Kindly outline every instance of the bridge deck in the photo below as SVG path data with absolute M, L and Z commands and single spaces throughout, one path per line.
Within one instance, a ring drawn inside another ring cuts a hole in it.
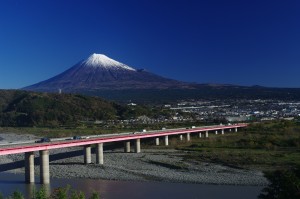
M 77 140 L 64 141 L 60 142 L 42 143 L 35 144 L 27 146 L 19 146 L 4 148 L 0 148 L 0 155 L 5 155 L 12 154 L 29 152 L 45 150 L 61 148 L 81 146 L 102 143 L 113 142 L 130 140 L 146 138 L 165 136 L 183 134 L 199 132 L 212 131 L 216 130 L 229 129 L 238 128 L 247 126 L 247 124 L 238 124 L 234 125 L 222 125 L 207 127 L 200 127 L 196 128 L 184 129 L 168 130 L 168 129 L 161 131 L 146 132 L 134 134 L 120 135 L 112 135 L 105 137 L 94 138 Z

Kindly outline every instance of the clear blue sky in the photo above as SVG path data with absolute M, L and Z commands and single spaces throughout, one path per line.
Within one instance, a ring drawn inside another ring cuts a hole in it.
M 257 85 L 279 87 L 300 87 L 300 1 L 296 0 L 112 0 L 106 1 L 80 0 L 0 0 L 0 89 L 19 88 L 47 79 L 64 71 L 93 53 L 101 53 L 135 68 L 144 68 L 154 73 L 167 77 L 183 81 L 203 83 L 225 83 L 241 85 Z

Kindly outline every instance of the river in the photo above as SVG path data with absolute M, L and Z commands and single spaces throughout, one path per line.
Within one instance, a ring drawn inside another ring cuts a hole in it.
M 244 186 L 222 185 L 185 184 L 181 183 L 151 182 L 114 181 L 104 180 L 82 179 L 65 179 L 51 178 L 51 184 L 46 189 L 53 189 L 59 187 L 65 187 L 66 185 L 70 185 L 72 189 L 83 191 L 88 194 L 92 193 L 95 190 L 100 193 L 101 199 L 121 199 L 119 198 L 128 199 L 126 198 L 135 199 L 157 199 L 162 198 L 183 199 L 181 198 L 190 199 L 223 199 L 227 198 L 234 199 L 256 199 L 263 187 L 259 186 Z M 37 184 L 35 185 L 29 185 L 24 183 L 24 175 L 20 174 L 0 173 L 0 192 L 6 197 L 16 190 L 21 191 L 28 199 L 34 188 L 38 188 L 42 185 Z M 36 181 L 39 181 L 37 177 Z

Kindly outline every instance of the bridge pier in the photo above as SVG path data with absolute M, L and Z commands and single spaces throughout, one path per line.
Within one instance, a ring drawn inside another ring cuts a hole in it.
M 216 136 L 218 133 L 217 129 L 215 132 Z
M 222 135 L 224 135 L 224 129 L 222 129 L 221 133 L 222 131 Z
M 96 164 L 98 164 L 103 165 L 104 161 L 103 148 L 103 143 L 100 143 L 96 145 Z
M 165 136 L 164 140 L 165 142 L 165 146 L 168 146 L 169 144 L 168 140 L 168 136 Z
M 208 138 L 208 131 L 206 131 L 206 136 L 204 137 Z
M 190 141 L 190 133 L 187 133 L 187 141 Z
M 39 151 L 40 157 L 40 183 L 43 184 L 48 184 L 50 183 L 50 179 L 49 164 L 49 151 L 47 150 L 41 150 L 43 151 Z
M 35 182 L 34 169 L 34 152 L 25 152 L 25 182 L 28 183 L 33 183 Z
M 183 135 L 178 136 L 180 137 L 180 141 L 184 140 L 183 139 Z
M 140 143 L 140 139 L 136 139 L 135 142 L 135 153 L 140 153 L 141 152 Z
M 236 132 L 238 132 L 238 128 L 236 126 L 235 131 Z
M 155 143 L 157 147 L 159 144 L 159 140 L 160 142 L 159 137 L 157 137 L 156 139 L 155 137 Z
M 84 163 L 86 164 L 90 164 L 91 162 L 91 146 L 90 145 L 86 145 L 85 147 L 84 145 Z
M 202 133 L 200 131 L 199 136 L 200 139 L 202 137 Z
M 229 131 L 230 132 L 233 130 L 230 128 Z
M 131 151 L 130 145 L 130 141 L 125 141 L 124 144 L 124 152 L 126 153 L 130 153 Z

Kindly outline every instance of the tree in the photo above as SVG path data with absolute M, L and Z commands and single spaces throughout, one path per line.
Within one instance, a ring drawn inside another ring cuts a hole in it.
M 48 198 L 47 195 L 46 191 L 44 186 L 42 186 L 39 190 L 34 192 L 34 199 L 47 199 Z
M 54 190 L 51 195 L 50 198 L 57 199 L 68 199 L 68 194 L 70 187 L 70 185 L 65 186 L 67 187 L 61 187 Z
M 24 197 L 20 191 L 14 191 L 13 194 L 8 198 L 11 199 L 24 199 Z
M 270 180 L 270 185 L 262 190 L 262 192 L 259 196 L 258 198 L 261 199 L 299 199 L 300 197 L 300 169 L 295 169 L 297 170 L 281 170 L 270 173 L 265 176 Z

